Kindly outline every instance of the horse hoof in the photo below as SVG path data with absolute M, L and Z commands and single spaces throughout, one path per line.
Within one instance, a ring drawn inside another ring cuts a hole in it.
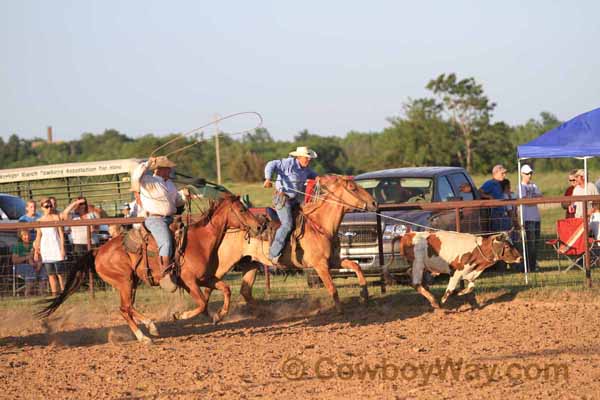
M 217 313 L 216 313 L 212 315 L 212 321 L 213 325 L 217 325 L 222 319 L 220 315 Z
M 150 335 L 157 337 L 159 336 L 159 332 L 157 328 L 154 323 L 150 323 L 148 327 L 148 332 L 149 330 Z
M 154 343 L 152 339 L 146 336 L 144 336 L 139 339 L 139 340 L 141 344 L 148 345 L 152 345 Z
M 365 302 L 365 305 L 368 301 L 369 297 L 368 291 L 366 287 L 363 287 L 361 290 L 361 298 L 364 304 Z
M 172 315 L 173 320 L 176 321 L 181 319 L 181 314 L 183 313 L 179 312 L 174 312 Z

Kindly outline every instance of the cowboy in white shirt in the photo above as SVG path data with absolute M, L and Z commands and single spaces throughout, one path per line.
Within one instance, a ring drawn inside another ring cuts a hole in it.
M 177 207 L 185 205 L 185 192 L 178 192 L 173 182 L 169 179 L 172 168 L 177 165 L 164 156 L 150 158 L 136 167 L 132 174 L 132 191 L 137 192 L 136 199 L 138 199 L 145 213 L 145 226 L 153 235 L 158 245 L 162 278 L 160 282 L 161 287 L 170 291 L 174 291 L 176 287 L 170 274 L 167 274 L 173 254 L 173 239 L 169 227 L 173 220 L 173 216 L 177 211 Z M 154 171 L 153 175 L 144 174 L 148 170 Z

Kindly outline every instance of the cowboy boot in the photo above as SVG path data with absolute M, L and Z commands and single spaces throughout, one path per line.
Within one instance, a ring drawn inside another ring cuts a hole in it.
M 159 283 L 161 288 L 171 293 L 176 291 L 177 287 L 173 279 L 172 272 L 168 270 L 170 266 L 170 257 L 166 256 L 160 256 L 160 272 L 161 278 Z

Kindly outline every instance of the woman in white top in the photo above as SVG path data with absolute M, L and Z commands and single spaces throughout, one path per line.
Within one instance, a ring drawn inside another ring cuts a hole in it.
M 52 294 L 54 296 L 64 289 L 64 267 L 62 263 L 65 259 L 65 255 L 64 232 L 62 227 L 44 227 L 38 228 L 34 245 L 34 260 L 42 262 L 47 273 Z M 50 200 L 46 198 L 39 202 L 44 214 L 37 222 L 52 221 L 61 221 L 60 215 L 56 213 L 55 208 Z

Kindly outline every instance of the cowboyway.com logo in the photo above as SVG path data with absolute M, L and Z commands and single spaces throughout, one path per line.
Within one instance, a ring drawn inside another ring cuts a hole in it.
M 415 362 L 395 363 L 385 359 L 378 362 L 367 362 L 363 360 L 356 362 L 339 362 L 330 357 L 321 357 L 314 361 L 303 360 L 298 357 L 289 357 L 282 362 L 281 369 L 282 376 L 290 380 L 296 380 L 316 378 L 322 380 L 338 379 L 343 380 L 381 380 L 390 381 L 401 380 L 425 385 L 434 380 L 449 381 L 484 381 L 488 382 L 503 380 L 519 381 L 536 380 L 557 382 L 561 380 L 567 382 L 569 378 L 568 368 L 567 364 L 549 363 L 551 364 L 521 363 L 515 362 L 506 364 L 496 363 L 468 362 L 460 358 L 456 360 L 452 358 L 440 359 L 436 358 L 434 362 Z

